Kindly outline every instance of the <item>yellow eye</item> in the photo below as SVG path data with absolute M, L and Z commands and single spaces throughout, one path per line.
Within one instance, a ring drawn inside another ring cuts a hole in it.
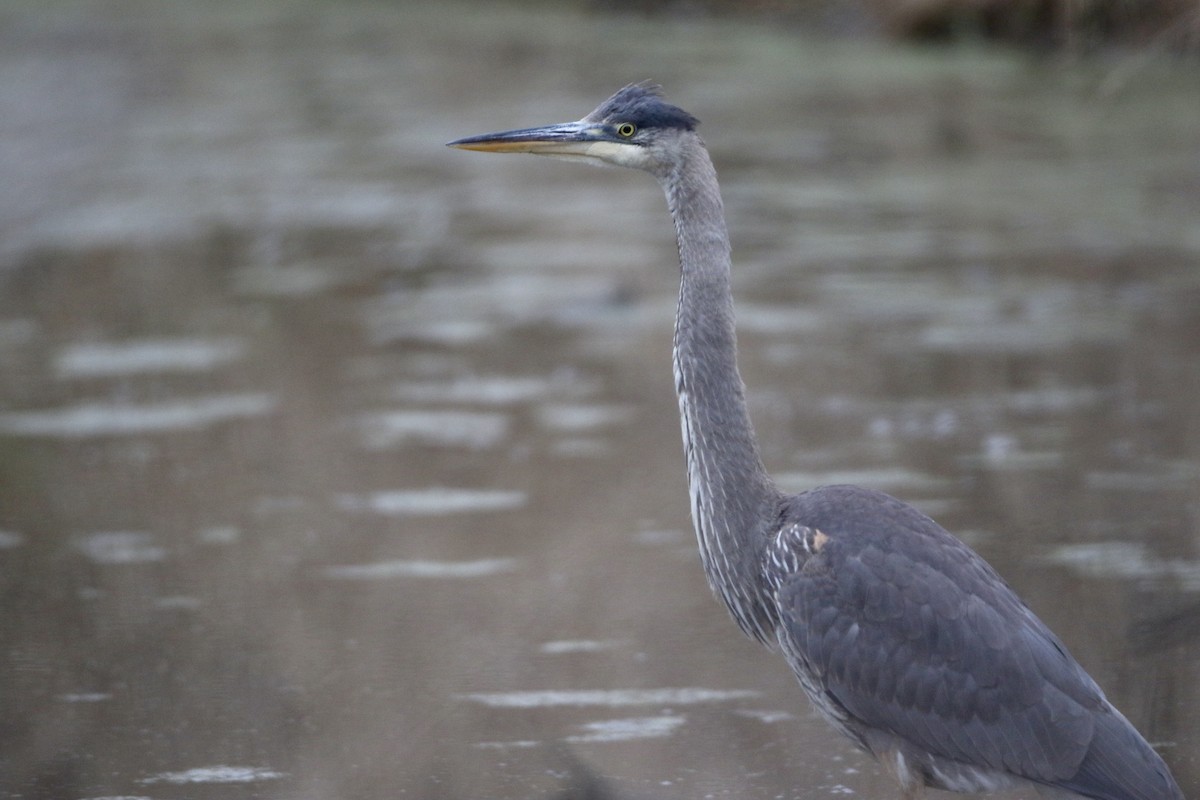
M 628 122 L 617 125 L 616 130 L 617 133 L 620 137 L 628 139 L 633 137 L 637 129 L 635 125 Z

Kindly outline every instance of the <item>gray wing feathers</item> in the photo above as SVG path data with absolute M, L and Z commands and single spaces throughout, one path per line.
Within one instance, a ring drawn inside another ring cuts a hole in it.
M 1159 756 L 1151 749 L 1119 711 L 1109 705 L 1107 714 L 1097 715 L 1095 736 L 1091 747 L 1078 772 L 1068 780 L 1058 783 L 1061 787 L 1102 800 L 1183 800 L 1182 793 Z
M 1182 800 L 1182 795 L 1162 760 L 1112 704 L 1061 643 L 982 558 L 917 510 L 884 494 L 856 487 L 832 486 L 790 497 L 781 509 L 778 532 L 764 551 L 764 578 L 777 603 L 779 644 L 819 710 L 867 748 L 905 746 L 925 769 L 982 768 L 1068 789 L 1099 800 Z M 947 780 L 926 774 L 933 786 Z
M 1015 597 L 980 559 L 955 540 L 947 552 L 923 553 L 921 559 L 892 548 L 867 546 L 846 554 L 835 535 L 821 553 L 807 561 L 802 569 L 779 582 L 778 596 L 785 648 L 799 655 L 818 676 L 826 694 L 853 718 L 911 742 L 933 754 L 1053 783 L 1076 773 L 1092 738 L 1092 710 L 1105 704 L 1097 688 L 1066 654 L 1056 639 Z

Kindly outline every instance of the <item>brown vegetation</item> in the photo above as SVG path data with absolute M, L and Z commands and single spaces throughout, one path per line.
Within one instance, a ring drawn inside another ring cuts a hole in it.
M 1173 49 L 1196 51 L 1200 42 L 1200 4 L 1195 0 L 871 0 L 870 8 L 891 34 L 904 38 L 949 39 L 967 36 L 1018 43 L 1056 47 L 1089 47 L 1109 43 L 1165 45 Z
M 1183 52 L 1200 52 L 1200 0 L 590 0 L 594 7 L 650 14 L 722 14 L 767 17 L 840 33 L 878 31 L 895 38 L 932 41 L 980 39 L 1037 47 L 1083 49 L 1112 44 L 1155 47 Z

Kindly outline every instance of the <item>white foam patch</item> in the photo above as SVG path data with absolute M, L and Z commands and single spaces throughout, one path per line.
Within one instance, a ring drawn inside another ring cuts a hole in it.
M 54 369 L 61 378 L 82 378 L 119 376 L 143 373 L 208 371 L 244 357 L 245 347 L 240 340 L 232 338 L 210 339 L 177 338 L 173 339 L 145 339 L 120 342 L 92 342 L 67 345 L 55 356 Z
M 699 704 L 757 697 L 759 692 L 748 690 L 718 690 L 689 687 L 683 688 L 596 690 L 563 690 L 523 691 L 492 693 L 475 693 L 456 695 L 459 699 L 499 708 L 527 708 L 569 706 L 605 706 L 662 705 L 666 706 Z
M 202 767 L 176 772 L 164 772 L 139 781 L 144 784 L 162 783 L 175 784 L 229 784 L 248 783 L 285 778 L 287 774 L 261 767 L 231 766 L 218 766 Z
M 197 397 L 160 403 L 88 403 L 57 409 L 0 413 L 0 433 L 37 437 L 78 438 L 198 430 L 222 422 L 265 415 L 275 408 L 275 398 L 266 394 L 233 394 Z
M 787 712 L 774 710 L 763 710 L 743 709 L 733 712 L 737 715 L 757 720 L 765 724 L 773 724 L 794 718 L 792 714 Z
M 13 531 L 5 530 L 0 530 L 0 550 L 16 548 L 25 543 L 25 537 L 21 534 Z
M 97 564 L 112 565 L 151 563 L 165 560 L 168 553 L 166 548 L 155 543 L 154 537 L 149 533 L 133 531 L 107 531 L 80 535 L 75 539 L 74 546 L 87 558 Z
M 364 564 L 328 566 L 320 572 L 323 577 L 335 580 L 381 580 L 399 578 L 476 578 L 514 571 L 518 563 L 516 559 L 505 558 L 466 561 L 394 560 Z
M 541 742 L 537 740 L 515 740 L 511 741 L 492 741 L 475 743 L 474 747 L 481 749 L 498 749 L 502 750 L 511 749 L 527 749 L 539 746 Z
M 480 449 L 494 446 L 506 436 L 509 428 L 509 419 L 506 414 L 485 412 L 404 410 L 363 414 L 355 419 L 362 446 L 371 450 L 379 450 L 409 443 L 466 447 Z
M 612 742 L 665 737 L 670 735 L 686 721 L 685 717 L 673 715 L 616 719 L 586 723 L 580 726 L 585 732 L 580 734 L 567 736 L 566 742 Z
M 347 511 L 368 512 L 391 516 L 417 516 L 483 512 L 515 509 L 525 505 L 527 498 L 525 492 L 500 490 L 479 490 L 444 487 L 435 487 L 427 489 L 387 491 L 364 494 L 342 494 L 337 497 L 337 504 Z
M 395 393 L 398 399 L 411 402 L 442 403 L 476 403 L 486 405 L 506 405 L 529 401 L 542 397 L 551 390 L 552 379 L 536 377 L 476 376 L 440 382 L 428 381 L 407 381 L 396 385 Z
M 59 695 L 58 699 L 63 702 L 72 703 L 96 703 L 108 701 L 113 697 L 110 693 L 96 692 L 80 692 L 78 693 L 70 693 Z
M 560 640 L 543 643 L 539 648 L 539 652 L 550 655 L 599 652 L 616 648 L 622 645 L 623 641 L 615 640 Z

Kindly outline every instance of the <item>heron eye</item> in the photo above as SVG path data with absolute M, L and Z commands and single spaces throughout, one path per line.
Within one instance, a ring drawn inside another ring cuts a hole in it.
M 634 124 L 628 122 L 619 124 L 616 128 L 617 134 L 623 138 L 631 138 L 635 134 L 637 129 Z

